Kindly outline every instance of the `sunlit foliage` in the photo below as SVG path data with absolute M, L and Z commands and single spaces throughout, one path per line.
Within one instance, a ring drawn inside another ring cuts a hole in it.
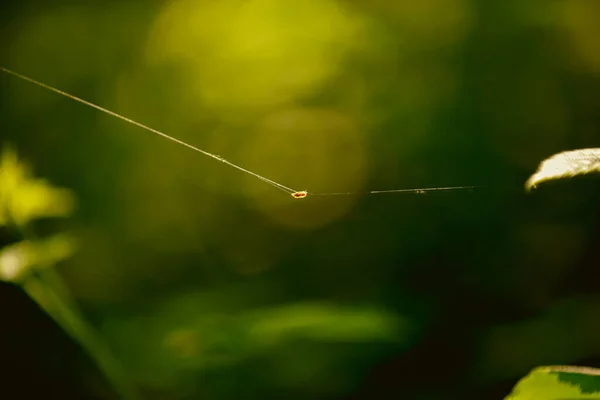
M 69 190 L 55 188 L 44 180 L 33 177 L 27 165 L 20 161 L 12 147 L 4 146 L 0 158 L 0 224 L 19 230 L 25 230 L 30 222 L 39 218 L 62 217 L 69 215 L 74 209 L 74 197 Z M 0 279 L 11 281 L 20 279 L 33 267 L 43 267 L 50 266 L 69 257 L 73 251 L 72 239 L 61 234 L 44 239 L 27 238 L 17 243 L 7 246 L 0 250 Z

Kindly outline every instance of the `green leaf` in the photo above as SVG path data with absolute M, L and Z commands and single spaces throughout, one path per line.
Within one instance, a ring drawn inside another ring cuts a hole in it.
M 600 399 L 600 370 L 586 367 L 570 366 L 545 366 L 534 369 L 515 386 L 512 392 L 505 400 L 564 400 L 587 399 Z
M 562 152 L 554 155 L 542 161 L 537 170 L 526 182 L 525 187 L 527 191 L 535 188 L 542 182 L 558 179 L 568 178 L 600 171 L 600 148 L 589 148 Z

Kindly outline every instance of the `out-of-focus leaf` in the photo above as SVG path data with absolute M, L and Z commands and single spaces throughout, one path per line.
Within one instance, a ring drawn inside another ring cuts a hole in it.
M 71 238 L 65 235 L 56 235 L 47 239 L 39 241 L 22 241 L 18 243 L 7 246 L 0 250 L 0 280 L 11 281 L 17 281 L 25 275 L 31 268 L 49 266 L 65 259 L 71 256 L 74 250 L 73 242 Z
M 5 225 L 9 220 L 22 227 L 30 221 L 40 217 L 59 217 L 68 215 L 72 212 L 75 202 L 74 197 L 69 190 L 55 188 L 43 180 L 32 177 L 28 167 L 19 160 L 14 150 L 9 147 L 5 147 L 0 158 L 0 225 Z
M 255 343 L 266 345 L 274 345 L 290 339 L 309 339 L 323 341 L 354 342 L 392 340 L 397 337 L 401 323 L 396 316 L 377 309 L 356 309 L 339 307 L 323 303 L 302 303 L 255 312 L 249 317 L 248 330 Z
M 600 399 L 600 370 L 592 368 L 572 366 L 547 366 L 534 369 L 515 386 L 512 392 L 505 400 L 564 400 L 587 399 Z
M 596 172 L 600 172 L 600 148 L 589 148 L 562 152 L 554 155 L 542 161 L 539 166 L 537 171 L 526 182 L 525 187 L 528 191 L 534 188 L 539 184 L 545 181 L 576 176 Z
M 317 302 L 307 302 L 264 308 L 252 308 L 246 310 L 240 305 L 228 310 L 217 310 L 226 302 L 217 300 L 222 293 L 218 292 L 213 295 L 207 294 L 203 296 L 181 295 L 154 311 L 138 316 L 126 316 L 105 321 L 102 330 L 122 356 L 128 370 L 137 380 L 153 387 L 176 387 L 191 373 L 197 378 L 206 374 L 243 367 L 247 361 L 259 359 L 279 364 L 279 371 L 289 379 L 292 370 L 306 368 L 314 370 L 320 365 L 337 365 L 330 370 L 344 375 L 342 364 L 351 353 L 355 357 L 360 357 L 356 344 L 362 349 L 365 343 L 380 344 L 398 342 L 407 324 L 395 314 L 376 308 L 356 307 Z M 337 352 L 332 350 L 320 357 L 320 350 L 312 354 L 312 367 L 305 366 L 308 349 L 325 348 L 338 343 Z M 230 296 L 243 298 L 244 292 L 232 292 Z M 301 380 L 304 372 L 294 379 Z M 306 384 L 312 380 L 307 378 L 302 384 Z

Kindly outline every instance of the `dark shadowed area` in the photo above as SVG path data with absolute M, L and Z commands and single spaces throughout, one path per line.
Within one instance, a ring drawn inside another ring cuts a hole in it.
M 0 65 L 139 121 L 295 190 L 310 192 L 299 200 L 269 184 L 218 161 L 3 72 L 0 76 L 0 300 L 0 398 L 41 398 L 81 399 L 216 400 L 241 399 L 503 399 L 520 378 L 539 365 L 564 364 L 600 367 L 600 175 L 545 183 L 528 195 L 523 185 L 542 159 L 560 151 L 600 146 L 600 1 L 447 0 L 405 1 L 310 0 L 22 1 L 0 8 Z M 482 185 L 475 189 L 421 193 L 361 194 L 370 190 Z M 353 194 L 315 196 L 333 191 Z

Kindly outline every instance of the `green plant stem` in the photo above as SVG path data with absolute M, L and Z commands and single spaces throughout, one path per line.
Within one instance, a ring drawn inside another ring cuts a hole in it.
M 45 269 L 29 276 L 23 284 L 25 290 L 36 302 L 42 306 L 47 313 L 59 323 L 62 328 L 86 350 L 123 400 L 134 400 L 138 398 L 128 382 L 120 365 L 104 342 L 100 340 L 92 328 L 85 320 L 76 307 L 63 296 L 58 294 L 64 290 L 57 290 L 53 288 L 57 283 L 62 286 L 62 281 L 56 273 L 49 269 Z
M 85 319 L 72 299 L 66 286 L 60 276 L 54 271 L 53 266 L 45 263 L 39 266 L 26 277 L 22 285 L 27 294 L 43 308 L 74 340 L 80 344 L 93 360 L 122 400 L 137 400 L 138 397 L 134 389 L 127 379 L 125 373 L 120 364 L 114 357 L 108 346 L 102 341 L 89 323 Z M 25 240 L 35 241 L 36 235 L 29 227 L 17 224 L 13 221 L 12 225 L 19 230 Z

